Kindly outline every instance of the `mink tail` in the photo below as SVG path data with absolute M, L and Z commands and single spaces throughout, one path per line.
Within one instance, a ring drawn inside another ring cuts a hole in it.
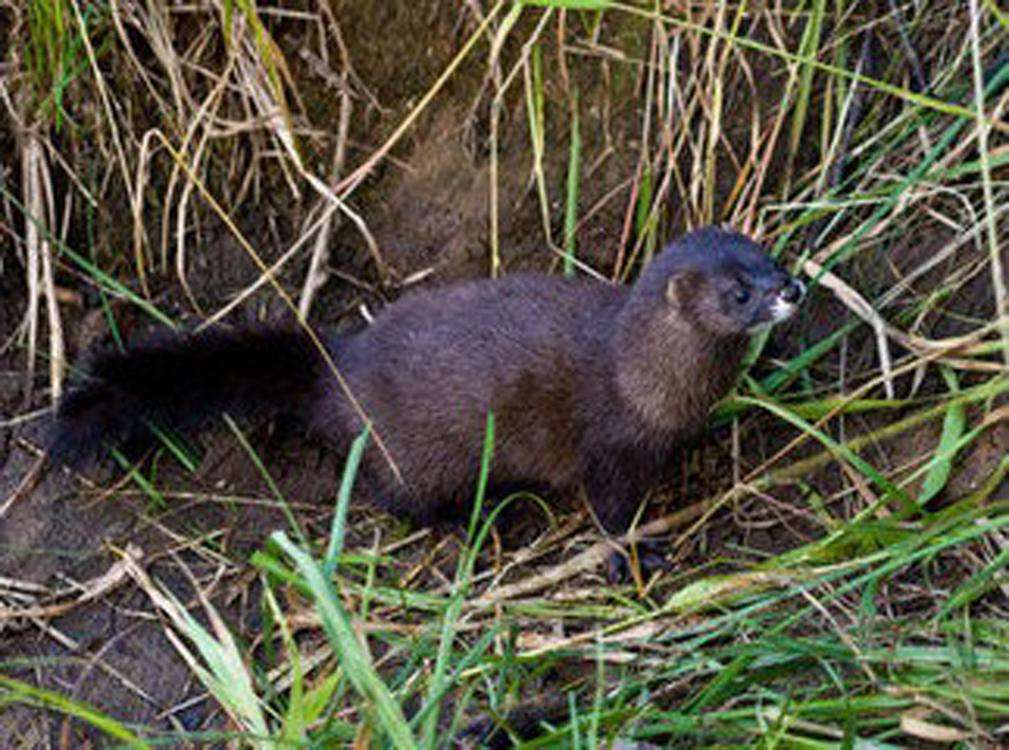
M 98 354 L 90 361 L 84 378 L 68 390 L 59 403 L 47 442 L 49 457 L 58 462 L 77 467 L 100 456 L 108 448 L 123 447 L 131 451 L 153 444 L 157 429 L 190 434 L 209 428 L 224 413 L 238 419 L 302 413 L 313 395 L 323 367 L 319 353 L 304 332 L 287 329 L 264 329 L 260 330 L 212 331 L 160 338 L 123 351 Z

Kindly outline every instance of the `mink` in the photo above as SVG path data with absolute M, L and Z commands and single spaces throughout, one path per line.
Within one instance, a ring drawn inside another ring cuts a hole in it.
M 376 437 L 365 451 L 358 478 L 361 492 L 393 513 L 426 522 L 447 511 L 464 509 L 475 493 L 488 414 L 494 414 L 495 430 L 491 478 L 493 485 L 551 487 L 565 492 L 583 487 L 596 517 L 610 534 L 625 531 L 676 447 L 699 434 L 713 405 L 733 387 L 752 332 L 790 316 L 803 296 L 804 288 L 744 234 L 709 227 L 686 234 L 654 257 L 631 286 L 591 279 L 519 274 L 412 292 L 386 307 L 361 332 L 325 338 L 326 349 L 343 382 L 300 329 L 218 330 L 166 338 L 92 358 L 85 378 L 69 389 L 56 411 L 49 452 L 56 460 L 79 465 L 100 447 L 151 442 L 155 430 L 199 431 L 212 425 L 222 412 L 238 418 L 294 415 L 314 434 L 343 451 L 364 428 L 363 410 Z

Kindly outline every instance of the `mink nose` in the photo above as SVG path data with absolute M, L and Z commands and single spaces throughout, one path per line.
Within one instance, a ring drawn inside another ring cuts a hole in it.
M 798 302 L 804 294 L 805 289 L 803 284 L 799 281 L 795 279 L 789 279 L 780 292 L 780 298 L 785 302 L 793 304 Z

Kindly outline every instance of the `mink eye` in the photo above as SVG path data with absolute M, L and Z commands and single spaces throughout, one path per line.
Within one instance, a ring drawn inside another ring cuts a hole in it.
M 750 299 L 751 295 L 750 290 L 744 286 L 740 285 L 735 288 L 733 293 L 735 301 L 739 304 L 742 305 L 746 304 Z

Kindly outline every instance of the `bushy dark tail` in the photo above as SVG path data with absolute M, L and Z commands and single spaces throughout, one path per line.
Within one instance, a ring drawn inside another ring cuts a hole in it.
M 49 457 L 64 464 L 79 465 L 100 456 L 110 447 L 149 445 L 155 439 L 152 427 L 189 434 L 209 427 L 225 412 L 236 418 L 264 417 L 285 413 L 299 413 L 311 397 L 322 369 L 321 358 L 311 341 L 301 331 L 286 329 L 215 331 L 161 338 L 120 352 L 98 354 L 86 368 L 86 377 L 70 388 L 58 406 L 48 442 Z

